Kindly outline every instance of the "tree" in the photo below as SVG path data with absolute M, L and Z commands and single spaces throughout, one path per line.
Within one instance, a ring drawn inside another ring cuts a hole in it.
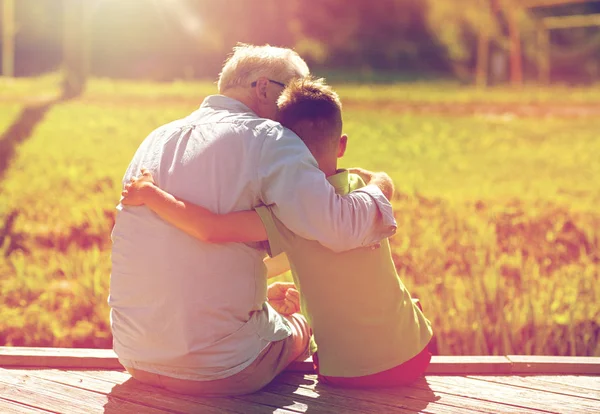
M 15 7 L 14 0 L 3 0 L 2 3 L 2 75 L 5 76 L 10 77 L 14 76 L 14 66 L 15 44 Z
M 64 69 L 63 92 L 63 99 L 69 99 L 78 96 L 83 92 L 89 72 L 89 54 L 88 9 L 86 6 L 89 0 L 63 0 L 63 65 Z

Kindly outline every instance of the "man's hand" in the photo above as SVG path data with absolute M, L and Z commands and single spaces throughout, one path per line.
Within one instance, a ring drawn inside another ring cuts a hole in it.
M 371 180 L 373 177 L 374 173 L 368 170 L 358 167 L 353 167 L 355 168 L 350 168 L 348 169 L 349 173 L 355 174 L 360 176 L 366 184 L 369 184 Z
M 361 168 L 355 167 L 357 168 L 350 168 L 347 170 L 351 173 L 359 175 L 367 185 L 373 185 L 377 186 L 388 200 L 392 199 L 394 192 L 394 187 L 393 182 L 387 174 L 383 172 L 372 172 L 368 170 Z
M 155 186 L 155 183 L 151 174 L 147 169 L 141 169 L 142 175 L 135 178 L 131 178 L 130 182 L 125 187 L 121 194 L 122 196 L 121 202 L 123 205 L 138 206 L 145 204 L 145 188 Z
M 277 312 L 285 316 L 287 316 L 300 311 L 300 294 L 293 283 L 283 282 L 276 282 L 268 286 L 267 297 L 269 303 Z

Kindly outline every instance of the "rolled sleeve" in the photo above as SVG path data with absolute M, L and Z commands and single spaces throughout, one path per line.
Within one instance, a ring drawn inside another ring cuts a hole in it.
M 302 141 L 293 132 L 282 127 L 273 127 L 262 148 L 258 171 L 262 200 L 285 226 L 297 235 L 310 240 L 315 240 L 334 251 L 338 252 L 371 245 L 393 234 L 396 228 L 391 206 L 380 190 L 372 185 L 344 196 L 337 195 L 333 187 L 328 182 L 323 172 L 319 170 L 316 161 Z
M 395 234 L 397 229 L 397 224 L 393 212 L 393 207 L 389 201 L 378 187 L 374 185 L 369 185 L 353 191 L 353 193 L 364 193 L 371 197 L 379 210 L 381 219 L 375 226 L 370 235 L 370 238 L 367 237 L 363 242 L 364 245 L 370 245 L 378 242 L 383 239 L 391 236 Z
M 263 245 L 270 257 L 274 257 L 285 251 L 284 242 L 274 220 L 271 212 L 269 208 L 265 206 L 258 206 L 255 210 L 258 214 L 264 226 L 267 233 L 268 241 Z

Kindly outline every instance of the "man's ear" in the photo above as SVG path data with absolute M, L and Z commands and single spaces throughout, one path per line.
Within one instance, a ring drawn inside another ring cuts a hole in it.
M 261 77 L 256 80 L 256 86 L 252 89 L 254 89 L 254 93 L 257 99 L 260 103 L 263 103 L 267 101 L 267 89 L 269 82 L 269 80 L 265 77 Z
M 343 134 L 340 138 L 338 148 L 338 152 L 337 157 L 340 158 L 344 156 L 346 150 L 348 138 L 349 137 L 345 134 Z

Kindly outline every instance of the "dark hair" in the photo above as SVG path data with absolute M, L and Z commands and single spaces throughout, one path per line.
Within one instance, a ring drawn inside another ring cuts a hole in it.
M 279 122 L 296 133 L 305 143 L 311 151 L 319 151 L 326 150 L 337 144 L 339 138 L 342 132 L 342 116 L 341 112 L 342 106 L 337 93 L 329 86 L 325 84 L 324 79 L 317 79 L 310 77 L 293 80 L 287 85 L 278 100 L 279 115 Z

